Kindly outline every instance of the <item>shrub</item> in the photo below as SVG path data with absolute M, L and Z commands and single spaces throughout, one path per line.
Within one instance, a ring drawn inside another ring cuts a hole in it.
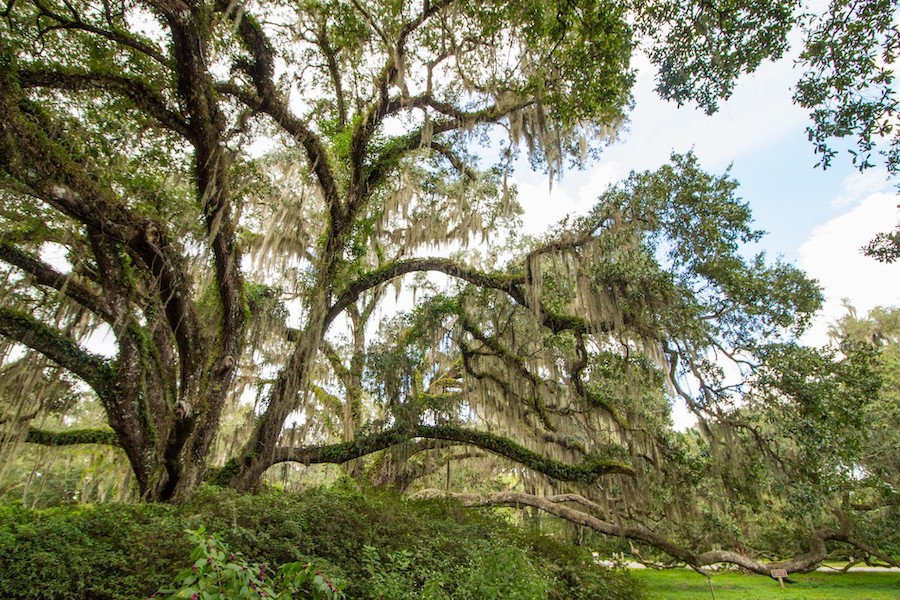
M 632 600 L 640 594 L 628 572 L 606 570 L 593 564 L 587 552 L 545 536 L 524 532 L 488 509 L 470 510 L 445 500 L 409 501 L 393 493 L 357 489 L 354 485 L 340 484 L 295 495 L 276 492 L 248 495 L 211 487 L 202 488 L 190 503 L 179 506 L 149 505 L 68 505 L 32 511 L 17 505 L 0 505 L 0 599 L 142 599 L 176 580 L 171 596 L 195 584 L 183 567 L 211 557 L 219 570 L 204 571 L 210 594 L 216 577 L 235 566 L 283 565 L 282 570 L 266 571 L 267 583 L 279 572 L 292 577 L 316 576 L 304 566 L 312 563 L 351 598 L 544 598 Z M 235 559 L 220 560 L 217 555 L 189 557 L 198 544 L 184 530 L 203 527 L 218 547 L 233 548 Z M 307 595 L 314 593 L 305 579 L 294 584 Z
M 3 505 L 0 509 L 0 597 L 12 600 L 22 598 L 61 599 L 145 597 L 168 580 L 176 565 L 187 557 L 189 547 L 174 507 L 155 505 L 136 506 L 105 504 L 101 505 L 69 505 L 41 510 L 29 510 L 17 505 Z
M 345 597 L 337 587 L 310 564 L 296 562 L 285 564 L 273 572 L 264 564 L 246 561 L 240 553 L 233 552 L 215 536 L 205 536 L 205 529 L 201 527 L 197 530 L 186 530 L 188 537 L 195 545 L 191 555 L 192 565 L 179 573 L 173 588 L 164 588 L 159 592 L 169 600 L 187 599 L 196 600 L 228 600 L 238 598 L 248 600 L 267 598 L 278 600 L 290 600 L 296 598 L 310 598 L 314 600 L 339 600 Z

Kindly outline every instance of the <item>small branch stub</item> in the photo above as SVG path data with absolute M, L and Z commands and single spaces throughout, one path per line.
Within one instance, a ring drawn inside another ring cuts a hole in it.
M 235 367 L 235 360 L 233 356 L 229 355 L 225 355 L 225 356 L 221 358 L 218 364 L 218 372 L 222 373 L 226 372 L 231 369 Z
M 151 246 L 155 248 L 159 247 L 161 239 L 161 232 L 157 226 L 153 223 L 147 223 L 144 229 L 144 241 Z
M 191 406 L 188 402 L 184 401 L 178 401 L 173 410 L 174 416 L 177 421 L 181 421 L 187 418 L 191 415 Z

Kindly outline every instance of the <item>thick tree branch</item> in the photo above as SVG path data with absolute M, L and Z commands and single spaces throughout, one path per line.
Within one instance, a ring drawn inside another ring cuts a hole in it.
M 37 284 L 53 288 L 78 303 L 109 323 L 115 322 L 115 316 L 106 301 L 77 280 L 74 276 L 61 273 L 33 256 L 17 248 L 0 236 L 0 260 L 17 267 L 26 273 L 32 276 Z
M 115 196 L 114 192 L 100 185 L 101 179 L 84 167 L 91 162 L 83 159 L 65 143 L 65 138 L 57 139 L 49 137 L 46 132 L 57 132 L 59 138 L 65 130 L 42 110 L 23 98 L 13 65 L 0 59 L 0 167 L 31 189 L 35 195 L 71 218 L 101 232 L 107 238 L 128 247 L 136 259 L 151 273 L 168 320 L 177 340 L 182 360 L 190 360 L 196 345 L 196 318 L 190 300 L 189 286 L 176 248 L 169 243 L 163 225 L 136 215 Z
M 84 351 L 70 338 L 61 332 L 40 322 L 29 315 L 4 307 L 0 307 L 0 335 L 10 338 L 42 354 L 79 377 L 87 383 L 102 397 L 109 397 L 112 391 L 115 377 L 115 370 L 108 360 Z
M 212 371 L 210 385 L 215 391 L 205 399 L 215 398 L 208 407 L 207 419 L 216 422 L 236 358 L 239 354 L 243 328 L 243 279 L 240 270 L 240 253 L 236 243 L 230 193 L 230 178 L 231 156 L 224 146 L 226 118 L 219 106 L 216 89 L 208 70 L 209 60 L 207 53 L 207 27 L 212 27 L 211 16 L 199 7 L 176 0 L 151 0 L 167 20 L 173 41 L 173 54 L 177 67 L 179 95 L 189 113 L 195 151 L 195 168 L 200 200 L 215 267 L 217 288 L 222 310 L 221 315 L 222 334 L 215 350 L 204 359 L 217 363 Z M 198 363 L 191 363 L 184 368 L 189 373 L 204 367 Z M 209 436 L 205 433 L 200 436 L 204 441 Z
M 365 291 L 408 273 L 428 271 L 441 272 L 481 287 L 495 289 L 504 292 L 517 303 L 526 308 L 532 308 L 521 286 L 526 282 L 526 276 L 516 275 L 501 275 L 481 272 L 463 267 L 447 259 L 441 258 L 421 258 L 396 261 L 360 277 L 348 286 L 329 309 L 325 321 L 326 327 L 353 302 Z M 555 333 L 569 331 L 585 333 L 591 330 L 589 324 L 580 317 L 559 314 L 551 312 L 541 303 L 538 310 L 541 323 Z M 601 324 L 599 329 L 603 330 L 607 325 Z
M 397 261 L 363 275 L 349 285 L 330 308 L 326 317 L 326 327 L 351 303 L 356 301 L 363 292 L 403 275 L 415 272 L 433 271 L 440 272 L 482 287 L 497 289 L 508 294 L 521 304 L 525 303 L 524 295 L 518 287 L 524 282 L 524 277 L 492 274 L 469 269 L 444 258 L 416 258 Z
M 577 465 L 568 464 L 548 458 L 528 449 L 509 439 L 498 435 L 449 425 L 420 425 L 409 427 L 396 427 L 383 432 L 360 437 L 348 442 L 319 446 L 296 448 L 277 448 L 271 464 L 291 461 L 307 464 L 329 463 L 340 464 L 416 438 L 437 439 L 472 445 L 504 457 L 561 481 L 578 481 L 590 483 L 607 474 L 619 474 L 632 475 L 634 470 L 628 465 L 619 461 L 594 458 L 588 459 Z
M 57 431 L 51 431 L 29 428 L 24 442 L 29 443 L 48 446 L 62 446 L 82 444 L 100 444 L 114 446 L 119 446 L 120 442 L 115 432 L 110 429 L 76 429 Z
M 785 561 L 774 563 L 761 563 L 752 558 L 737 552 L 725 550 L 715 550 L 699 553 L 678 545 L 664 537 L 644 528 L 613 524 L 583 511 L 566 506 L 560 502 L 575 502 L 595 513 L 595 505 L 586 499 L 570 494 L 553 497 L 541 497 L 525 493 L 509 491 L 483 495 L 459 493 L 447 494 L 434 490 L 425 490 L 412 496 L 418 499 L 450 497 L 459 501 L 465 506 L 510 506 L 515 507 L 530 506 L 606 535 L 626 538 L 649 545 L 697 569 L 717 563 L 731 563 L 761 575 L 770 576 L 773 569 L 784 569 L 790 572 L 807 572 L 814 569 L 827 556 L 827 541 L 839 541 L 855 545 L 859 543 L 840 530 L 820 530 L 810 536 L 808 552 Z M 889 564 L 898 566 L 897 561 L 889 560 Z
M 345 387 L 349 381 L 351 373 L 349 368 L 344 365 L 335 347 L 329 342 L 326 339 L 322 344 L 322 351 L 331 366 L 334 373 L 344 383 Z
M 163 127 L 178 134 L 187 139 L 192 139 L 193 134 L 188 124 L 180 115 L 169 109 L 163 97 L 140 81 L 132 78 L 117 75 L 91 72 L 80 73 L 72 72 L 60 72 L 45 70 L 19 70 L 19 78 L 23 88 L 38 87 L 73 91 L 94 90 L 107 92 L 127 98 L 141 111 L 157 120 Z

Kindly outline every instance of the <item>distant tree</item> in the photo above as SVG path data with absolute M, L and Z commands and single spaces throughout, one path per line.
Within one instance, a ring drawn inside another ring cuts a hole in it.
M 625 121 L 631 100 L 631 54 L 642 44 L 658 68 L 662 96 L 714 110 L 739 75 L 784 52 L 790 30 L 803 28 L 811 42 L 805 59 L 820 76 L 821 24 L 786 0 L 699 2 L 411 2 L 305 1 L 293 3 L 156 0 L 125 2 L 25 0 L 7 3 L 0 28 L 0 256 L 4 264 L 0 313 L 4 368 L 30 365 L 36 376 L 4 395 L 6 454 L 14 454 L 20 442 L 55 444 L 113 441 L 126 453 L 141 498 L 157 501 L 185 500 L 206 475 L 242 490 L 255 489 L 267 468 L 285 462 L 341 464 L 385 449 L 431 440 L 472 446 L 571 485 L 605 483 L 625 495 L 640 493 L 642 469 L 665 470 L 670 451 L 669 399 L 677 394 L 712 421 L 767 368 L 780 373 L 792 365 L 773 361 L 772 343 L 789 343 L 821 302 L 815 285 L 790 265 L 742 256 L 739 246 L 759 238 L 729 176 L 709 176 L 689 154 L 654 172 L 636 174 L 603 194 L 593 212 L 534 241 L 514 234 L 519 207 L 508 179 L 513 159 L 522 151 L 552 179 L 595 158 Z M 47 411 L 57 396 L 57 368 L 90 387 L 106 413 L 109 430 L 49 431 L 29 427 L 31 406 Z M 373 319 L 389 285 L 410 289 L 407 275 L 439 273 L 456 282 L 432 292 L 424 280 L 414 313 L 398 317 L 372 340 Z M 893 24 L 838 6 L 829 19 L 873 33 L 853 40 L 863 50 L 894 34 Z M 213 452 L 224 415 L 255 392 L 256 402 L 233 450 Z M 855 75 L 888 86 L 881 107 L 892 102 L 890 73 L 868 70 Z M 500 242 L 488 253 L 465 249 L 484 241 Z M 860 136 L 885 134 L 852 124 L 846 131 Z M 737 383 L 721 368 L 724 359 L 741 371 Z M 837 82 L 818 78 L 828 103 Z M 111 358 L 95 353 L 104 339 Z M 868 118 L 867 104 L 852 114 Z

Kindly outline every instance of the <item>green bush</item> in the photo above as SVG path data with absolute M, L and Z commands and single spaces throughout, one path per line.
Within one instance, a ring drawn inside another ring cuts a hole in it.
M 145 597 L 168 580 L 176 565 L 188 557 L 189 545 L 174 507 L 157 505 L 105 505 L 70 505 L 41 510 L 29 510 L 17 505 L 0 505 L 0 597 L 10 599 L 107 599 Z
M 539 600 L 546 598 L 548 590 L 553 584 L 546 571 L 534 565 L 525 549 L 506 545 L 495 545 L 487 543 L 480 546 L 477 553 L 473 555 L 464 579 L 460 583 L 456 597 L 468 600 Z
M 488 509 L 470 510 L 445 500 L 409 501 L 391 492 L 357 489 L 353 484 L 341 484 L 300 494 L 273 492 L 251 495 L 210 487 L 203 488 L 186 505 L 68 505 L 34 511 L 17 505 L 0 505 L 0 599 L 144 599 L 184 575 L 177 583 L 183 587 L 193 545 L 185 530 L 204 529 L 241 558 L 218 565 L 261 565 L 312 564 L 339 584 L 348 598 L 576 598 L 632 600 L 641 596 L 629 574 L 595 566 L 586 552 L 544 536 L 526 533 Z
M 247 562 L 242 554 L 233 552 L 217 538 L 205 535 L 205 529 L 201 527 L 197 530 L 187 530 L 188 538 L 195 544 L 191 555 L 192 565 L 182 570 L 176 577 L 175 587 L 164 588 L 159 592 L 168 600 L 188 599 L 193 600 L 226 600 L 235 599 L 256 600 L 264 598 L 279 600 L 291 600 L 295 598 L 309 598 L 313 600 L 342 600 L 344 596 L 337 586 L 318 571 L 312 564 L 288 563 L 273 571 L 264 564 Z

